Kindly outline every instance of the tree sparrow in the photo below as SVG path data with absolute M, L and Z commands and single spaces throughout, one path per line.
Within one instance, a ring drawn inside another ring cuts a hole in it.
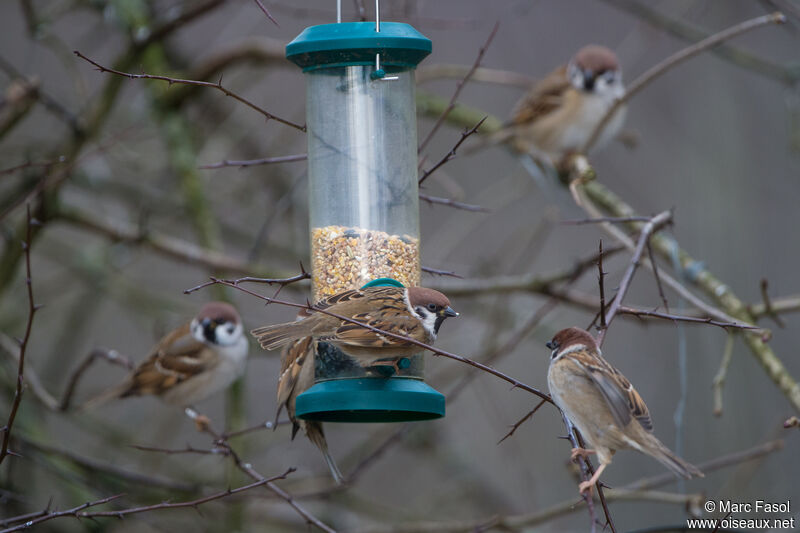
M 490 139 L 496 142 L 508 142 L 517 152 L 530 154 L 537 159 L 547 158 L 555 167 L 567 155 L 581 150 L 614 102 L 625 94 L 621 70 L 616 55 L 608 48 L 597 45 L 589 45 L 580 49 L 567 65 L 561 66 L 533 86 L 531 90 L 516 104 L 510 122 Z M 625 118 L 625 108 L 621 107 L 607 124 L 594 146 L 600 148 L 619 133 Z
M 702 472 L 673 453 L 652 434 L 653 426 L 647 406 L 628 380 L 602 357 L 601 352 L 594 339 L 587 331 L 572 326 L 558 332 L 547 345 L 552 351 L 548 375 L 548 385 L 553 400 L 584 437 L 591 450 L 576 448 L 572 449 L 572 458 L 596 452 L 600 463 L 592 478 L 579 484 L 580 493 L 591 489 L 618 449 L 633 448 L 654 458 L 678 475 L 688 479 L 694 476 L 704 477 Z
M 94 407 L 113 399 L 131 396 L 156 395 L 167 403 L 186 407 L 202 400 L 226 388 L 244 373 L 248 347 L 247 339 L 243 334 L 243 326 L 238 313 L 233 306 L 223 302 L 211 302 L 202 306 L 196 317 L 190 322 L 164 336 L 157 344 L 146 359 L 119 385 L 108 390 L 86 403 L 84 407 Z
M 315 304 L 313 308 L 358 321 L 379 329 L 412 338 L 429 345 L 435 340 L 440 327 L 445 318 L 459 316 L 450 306 L 449 300 L 441 292 L 421 287 L 410 287 L 406 288 L 380 286 L 350 290 L 334 295 Z M 315 340 L 332 344 L 364 366 L 386 366 L 375 361 L 408 357 L 421 351 L 417 345 L 385 336 L 325 313 L 312 311 L 309 317 L 299 321 L 257 328 L 251 332 L 264 349 L 271 350 L 309 336 Z
M 322 453 L 328 466 L 332 476 L 337 484 L 344 484 L 344 477 L 329 452 L 326 440 L 321 422 L 298 419 L 295 415 L 295 404 L 297 396 L 309 388 L 314 384 L 314 375 L 316 344 L 311 337 L 305 337 L 291 343 L 284 348 L 281 357 L 281 372 L 279 378 L 277 396 L 278 409 L 275 419 L 276 423 L 281 410 L 284 406 L 293 425 L 291 438 L 294 439 L 298 430 L 302 428 L 307 437 Z

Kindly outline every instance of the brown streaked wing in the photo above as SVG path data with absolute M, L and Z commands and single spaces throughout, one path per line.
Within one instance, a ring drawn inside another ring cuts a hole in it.
M 511 125 L 522 125 L 532 123 L 545 115 L 549 114 L 561 105 L 564 91 L 568 89 L 570 85 L 566 75 L 566 66 L 561 66 L 536 84 L 516 105 L 512 113 Z
M 190 333 L 189 324 L 186 324 L 161 340 L 149 358 L 136 369 L 132 379 L 133 383 L 128 394 L 161 394 L 173 386 L 192 376 L 210 368 L 216 360 L 215 354 L 207 346 L 193 338 Z
M 625 427 L 634 417 L 644 429 L 651 432 L 653 427 L 648 408 L 641 397 L 631 384 L 620 371 L 613 367 L 599 355 L 586 351 L 580 351 L 567 355 L 577 363 L 597 386 L 606 401 L 615 420 L 621 428 Z
M 275 418 L 276 423 L 281 410 L 289 400 L 296 384 L 313 339 L 312 337 L 305 337 L 290 344 L 285 348 L 281 358 L 281 367 L 278 384 L 277 397 L 277 402 L 278 408 Z

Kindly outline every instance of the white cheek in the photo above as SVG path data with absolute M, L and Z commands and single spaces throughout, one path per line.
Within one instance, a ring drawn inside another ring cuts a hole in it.
M 224 324 L 217 327 L 216 332 L 216 336 L 217 344 L 223 346 L 229 346 L 235 344 L 242 337 L 243 331 L 243 326 L 238 323 L 231 333 L 229 330 L 229 324 Z
M 193 319 L 190 325 L 190 329 L 192 337 L 196 340 L 201 342 L 205 342 L 206 340 L 203 332 L 203 328 L 201 324 L 195 319 Z

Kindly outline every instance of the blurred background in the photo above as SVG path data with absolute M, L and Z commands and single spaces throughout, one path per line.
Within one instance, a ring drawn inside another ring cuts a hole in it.
M 285 45 L 307 26 L 335 21 L 335 1 L 263 2 L 280 26 L 274 25 L 253 1 L 104 0 L 19 0 L 0 3 L 0 231 L 0 331 L 2 335 L 2 418 L 8 412 L 16 382 L 13 337 L 22 337 L 27 317 L 22 242 L 27 204 L 39 221 L 31 256 L 37 312 L 26 360 L 26 378 L 35 373 L 43 390 L 60 400 L 71 373 L 94 348 L 115 349 L 139 362 L 161 335 L 191 318 L 203 301 L 226 298 L 241 310 L 246 328 L 291 320 L 295 312 L 230 289 L 212 287 L 184 296 L 183 291 L 216 275 L 292 276 L 309 262 L 305 161 L 238 168 L 216 163 L 305 153 L 306 136 L 210 89 L 123 78 L 96 70 L 72 51 L 119 70 L 217 82 L 284 119 L 304 123 L 304 83 L 301 71 L 283 58 Z M 761 279 L 781 317 L 759 321 L 774 333 L 769 345 L 795 379 L 800 375 L 797 301 L 800 242 L 795 232 L 800 188 L 800 3 L 792 1 L 466 1 L 383 0 L 382 19 L 410 23 L 433 41 L 433 51 L 418 71 L 419 139 L 425 137 L 497 22 L 500 27 L 480 65 L 498 71 L 468 82 L 458 104 L 504 121 L 529 82 L 547 74 L 587 43 L 605 44 L 618 54 L 627 82 L 686 45 L 749 18 L 783 9 L 789 22 L 764 27 L 731 40 L 725 56 L 706 51 L 655 80 L 630 101 L 625 129 L 635 146 L 615 142 L 590 158 L 598 180 L 644 216 L 674 208 L 673 237 L 747 305 L 763 305 Z M 507 440 L 497 443 L 539 400 L 534 396 L 451 359 L 427 357 L 426 381 L 449 397 L 445 419 L 408 425 L 326 425 L 329 449 L 352 484 L 335 489 L 319 452 L 300 434 L 292 443 L 288 424 L 230 439 L 240 456 L 266 477 L 298 467 L 281 485 L 321 520 L 340 531 L 462 531 L 503 529 L 489 519 L 507 516 L 506 531 L 586 531 L 590 520 L 575 490 L 578 482 L 558 410 L 546 404 Z M 560 273 L 616 242 L 597 225 L 564 225 L 562 221 L 586 216 L 559 184 L 543 193 L 516 157 L 501 146 L 454 158 L 426 181 L 425 193 L 486 207 L 487 213 L 421 203 L 422 265 L 457 272 L 463 280 L 424 274 L 423 284 L 443 289 L 462 316 L 444 324 L 436 346 L 480 361 L 517 337 L 513 349 L 500 351 L 492 366 L 545 392 L 549 352 L 543 344 L 563 326 L 588 326 L 597 310 L 560 300 L 534 328 L 523 327 L 550 298 L 538 291 L 471 291 L 479 279 Z M 712 388 L 729 335 L 722 328 L 620 317 L 608 332 L 603 352 L 636 386 L 651 410 L 657 437 L 695 465 L 783 438 L 782 449 L 711 471 L 703 479 L 657 487 L 668 494 L 613 500 L 608 505 L 618 531 L 679 527 L 705 498 L 800 502 L 797 429 L 783 429 L 783 421 L 798 412 L 736 335 L 724 386 L 722 414 L 715 417 Z M 127 496 L 98 510 L 186 500 L 250 482 L 225 456 L 144 452 L 130 445 L 209 449 L 211 442 L 177 409 L 152 398 L 126 399 L 87 414 L 52 410 L 28 386 L 12 434 L 11 449 L 23 456 L 6 458 L 1 471 L 3 517 L 76 505 L 123 491 Z M 91 531 L 306 531 L 310 528 L 286 503 L 264 489 L 255 489 L 199 508 L 145 513 L 123 520 L 52 520 L 38 530 Z M 273 417 L 280 355 L 252 346 L 246 377 L 231 391 L 197 405 L 218 430 L 251 427 Z M 626 450 L 617 454 L 602 479 L 613 488 L 665 473 L 660 463 Z M 99 361 L 83 377 L 74 396 L 78 403 L 123 379 L 125 370 Z M 458 140 L 466 124 L 444 124 L 421 154 L 423 170 L 441 159 Z M 625 303 L 652 309 L 663 305 L 651 272 L 640 269 Z M 623 251 L 606 260 L 606 292 L 612 295 L 631 257 Z M 597 270 L 591 266 L 570 288 L 598 305 Z M 283 297 L 304 303 L 310 286 L 307 281 L 285 287 Z M 360 20 L 360 2 L 343 1 L 344 20 Z M 685 303 L 667 290 L 670 310 L 678 312 Z M 368 1 L 362 16 L 374 21 L 374 6 Z M 470 380 L 457 394 L 448 394 L 468 375 Z M 443 65 L 464 67 L 451 76 Z

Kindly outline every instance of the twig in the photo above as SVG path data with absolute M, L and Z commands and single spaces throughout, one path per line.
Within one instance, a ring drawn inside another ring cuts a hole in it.
M 546 402 L 542 398 L 536 406 L 523 417 L 511 426 L 511 428 L 509 432 L 497 442 L 498 445 L 513 435 L 518 428 L 525 422 L 531 418 L 542 405 Z
M 567 436 L 562 438 L 569 440 L 573 448 L 582 448 L 579 439 L 577 431 L 564 413 L 560 411 L 564 425 L 567 431 Z M 581 497 L 586 504 L 590 519 L 590 529 L 591 533 L 595 533 L 597 520 L 591 491 L 586 491 L 581 493 Z M 586 457 L 579 455 L 577 459 L 583 481 L 588 481 L 593 474 L 593 469 L 591 463 Z M 603 489 L 599 483 L 596 485 L 598 493 Z
M 729 44 L 722 44 L 710 50 L 710 52 L 738 66 L 778 81 L 786 86 L 794 86 L 800 79 L 800 71 L 790 65 L 786 66 L 770 61 Z M 684 41 L 691 42 L 699 41 L 710 36 L 708 31 L 680 20 L 668 17 L 651 8 L 650 4 L 629 0 L 602 0 L 606 3 L 628 12 L 650 24 L 659 28 Z M 781 7 L 791 8 L 791 3 Z
M 563 220 L 560 224 L 567 225 L 581 225 L 603 223 L 618 223 L 641 222 L 646 222 L 650 220 L 650 217 L 638 216 L 633 216 L 631 217 L 598 217 L 579 219 L 571 219 Z
M 60 163 L 63 163 L 66 159 L 62 156 L 55 160 L 39 161 L 27 161 L 27 162 L 0 170 L 0 176 L 14 173 L 29 168 L 38 168 L 42 167 L 46 169 Z
M 118 499 L 124 496 L 124 494 L 119 494 L 88 502 L 68 510 L 56 512 L 51 512 L 47 510 L 38 513 L 39 517 L 10 528 L 3 529 L 0 533 L 7 533 L 29 528 L 39 523 L 64 516 L 77 516 L 80 511 L 87 508 L 104 504 Z M 20 515 L 20 517 L 14 517 L 7 519 L 10 522 L 15 522 L 18 518 L 23 520 L 31 515 Z
M 625 314 L 640 317 L 650 317 L 673 321 L 674 322 L 686 322 L 698 324 L 706 324 L 716 326 L 725 329 L 738 329 L 747 330 L 764 335 L 769 333 L 769 330 L 756 326 L 739 322 L 729 322 L 719 321 L 709 317 L 687 316 L 661 312 L 622 305 L 618 310 L 618 314 Z
M 307 159 L 307 154 L 295 154 L 293 155 L 281 156 L 249 160 L 224 160 L 220 162 L 206 165 L 199 166 L 198 169 L 216 169 L 235 166 L 235 167 L 244 168 L 252 166 L 283 163 L 290 162 L 303 161 Z
M 486 120 L 485 116 L 471 128 L 462 132 L 460 138 L 449 152 L 437 163 L 430 169 L 424 172 L 417 182 L 421 186 L 425 180 L 433 173 L 449 161 L 455 157 L 458 149 L 465 140 L 476 132 Z
M 443 205 L 457 209 L 475 212 L 490 212 L 490 209 L 477 205 L 464 203 L 447 198 L 438 197 L 425 194 L 419 193 L 420 200 L 433 204 Z
M 778 314 L 774 311 L 768 292 L 768 280 L 764 277 L 760 283 L 760 287 L 764 309 L 764 314 L 769 317 L 781 328 L 785 328 L 785 324 Z
M 261 1 L 262 0 L 254 0 L 263 13 L 264 13 L 269 20 L 275 24 L 275 26 L 280 27 L 278 23 L 273 17 L 268 10 Z
M 785 17 L 780 13 L 773 13 L 745 21 L 715 34 L 676 53 L 657 64 L 641 75 L 629 85 L 624 95 L 615 101 L 598 124 L 580 152 L 586 154 L 595 143 L 611 118 L 621 106 L 656 78 L 680 63 L 698 54 L 723 42 L 739 35 L 768 24 L 780 24 L 785 22 Z
M 733 465 L 760 458 L 783 448 L 784 444 L 784 440 L 778 439 L 761 444 L 748 449 L 731 453 L 700 463 L 696 464 L 697 468 L 707 474 L 707 473 Z M 669 472 L 665 472 L 658 475 L 638 480 L 626 485 L 621 488 L 633 490 L 644 490 L 678 481 L 679 479 Z
M 700 308 L 710 315 L 722 320 L 750 324 L 754 324 L 754 317 L 749 314 L 747 305 L 739 299 L 731 289 L 678 245 L 674 239 L 661 232 L 652 236 L 653 249 L 664 258 L 671 259 L 677 254 L 681 267 L 684 271 L 691 270 L 692 274 L 690 281 L 699 288 L 721 308 L 719 309 L 704 303 L 690 292 L 685 292 L 691 297 L 686 299 L 694 305 L 703 304 Z M 778 388 L 787 398 L 796 410 L 800 412 L 800 385 L 766 342 L 765 334 L 755 331 L 743 334 L 743 339 L 752 354 Z M 601 205 L 603 209 L 615 216 L 628 216 L 634 214 L 634 210 L 614 193 L 595 181 L 583 186 L 587 197 Z M 631 223 L 631 227 L 638 228 L 640 223 Z M 667 276 L 662 275 L 662 279 L 667 280 Z
M 45 387 L 34 370 L 29 365 L 25 372 L 24 378 L 33 395 L 49 410 L 54 411 L 58 411 L 59 402 Z M 12 357 L 14 363 L 19 364 L 20 348 L 18 341 L 4 334 L 0 334 L 0 347 Z
M 190 294 L 196 291 L 212 285 L 216 284 L 220 281 L 233 286 L 237 286 L 241 283 L 247 282 L 262 283 L 270 285 L 277 284 L 283 286 L 300 281 L 311 278 L 311 275 L 306 271 L 300 262 L 300 267 L 301 273 L 291 277 L 283 278 L 261 278 L 248 276 L 232 280 L 212 280 L 183 291 L 186 294 Z
M 648 239 L 647 244 L 648 258 L 649 258 L 657 288 L 660 298 L 663 304 L 666 311 L 669 312 L 669 305 L 663 288 L 656 261 L 655 260 L 651 244 Z
M 198 489 L 196 485 L 180 481 L 175 481 L 167 478 L 151 476 L 138 471 L 125 469 L 118 466 L 100 461 L 91 457 L 86 457 L 65 449 L 62 449 L 32 440 L 26 437 L 18 437 L 23 445 L 45 456 L 55 456 L 72 464 L 73 471 L 78 468 L 86 471 L 96 478 L 98 474 L 104 474 L 121 480 L 128 486 L 135 484 L 150 489 L 155 487 L 172 491 L 193 492 Z M 98 485 L 95 478 L 93 485 Z
M 245 474 L 258 482 L 262 482 L 266 488 L 282 499 L 298 513 L 309 525 L 313 525 L 327 533 L 337 533 L 334 529 L 327 525 L 308 511 L 296 501 L 293 496 L 273 483 L 271 480 L 266 479 L 258 472 L 254 469 L 250 463 L 243 461 L 227 440 L 226 436 L 214 430 L 208 422 L 202 424 L 198 424 L 198 428 L 212 437 L 215 447 L 221 447 L 224 451 L 218 452 L 230 457 L 233 461 L 236 467 Z M 191 417 L 196 416 L 193 410 L 187 408 L 186 413 Z M 241 288 L 239 289 L 245 292 L 250 292 L 245 289 Z
M 22 245 L 25 258 L 25 278 L 28 306 L 28 316 L 24 335 L 19 344 L 19 356 L 15 392 L 6 424 L 2 429 L 3 436 L 0 448 L 0 464 L 10 454 L 9 447 L 11 432 L 22 398 L 24 383 L 24 369 L 25 357 L 31 334 L 35 312 L 41 307 L 35 305 L 33 296 L 30 250 L 32 242 L 32 227 L 39 222 L 32 218 L 30 206 L 27 206 L 27 229 L 26 238 Z
M 195 448 L 189 445 L 183 448 L 173 449 L 151 446 L 131 444 L 130 447 L 140 451 L 161 453 L 167 455 L 181 455 L 186 454 L 209 455 L 221 455 L 225 456 L 229 455 L 227 449 L 222 447 L 215 447 L 211 449 L 205 449 Z
M 60 403 L 58 409 L 65 412 L 69 407 L 77 384 L 82 376 L 97 359 L 104 359 L 110 363 L 122 366 L 129 370 L 133 369 L 135 365 L 129 358 L 119 353 L 115 350 L 95 349 L 87 355 L 73 372 L 68 382 L 67 387 Z
M 726 377 L 728 368 L 732 359 L 734 343 L 734 335 L 730 332 L 727 337 L 720 366 L 712 382 L 713 398 L 713 414 L 716 416 L 721 416 L 723 411 L 723 404 L 722 391 Z
M 600 308 L 599 312 L 600 328 L 604 330 L 607 326 L 606 319 L 606 303 L 605 296 L 604 279 L 607 274 L 603 269 L 603 264 L 602 262 L 603 256 L 602 239 L 599 242 L 599 252 L 597 258 L 599 291 L 600 299 Z
M 194 265 L 200 265 L 215 271 L 223 271 L 247 275 L 264 272 L 264 268 L 258 265 L 249 264 L 241 260 L 235 259 L 224 253 L 206 249 L 188 241 L 141 228 L 136 225 L 127 223 L 121 220 L 107 221 L 82 210 L 65 206 L 60 206 L 56 216 L 62 220 L 91 231 L 105 235 L 114 240 L 146 245 L 153 250 L 171 258 Z
M 318 309 L 307 303 L 301 304 L 277 299 L 262 295 L 230 282 L 212 277 L 213 284 L 219 284 L 231 287 L 267 302 L 305 310 L 313 313 L 319 312 L 358 326 L 383 336 L 408 343 L 429 351 L 435 355 L 442 356 L 462 362 L 496 376 L 512 384 L 514 388 L 518 388 L 536 395 L 548 402 L 552 403 L 550 396 L 491 367 L 459 355 L 439 349 L 408 336 L 401 335 L 378 328 L 357 320 L 334 313 L 326 309 Z
M 193 85 L 214 88 L 265 116 L 269 120 L 273 120 L 304 132 L 306 131 L 306 126 L 297 124 L 272 114 L 241 96 L 229 90 L 222 86 L 221 82 L 210 82 L 194 80 L 189 80 L 156 75 L 127 73 L 103 66 L 80 53 L 75 49 L 74 54 L 88 62 L 94 66 L 101 72 L 106 72 L 132 79 L 149 79 L 165 81 L 171 85 L 175 83 L 189 85 Z
M 421 268 L 422 272 L 438 276 L 442 276 L 451 277 L 459 279 L 463 279 L 463 277 L 455 272 L 451 271 L 436 269 L 429 267 L 422 266 Z
M 635 251 L 619 285 L 617 293 L 608 311 L 605 316 L 605 322 L 606 326 L 599 332 L 597 339 L 598 346 L 601 346 L 608 328 L 615 317 L 627 292 L 635 271 L 639 264 L 645 246 L 649 239 L 651 234 L 661 226 L 667 223 L 671 220 L 672 215 L 671 211 L 665 211 L 653 217 L 643 226 Z
M 448 116 L 455 106 L 455 103 L 461 91 L 479 66 L 483 57 L 497 32 L 499 28 L 499 22 L 497 22 L 491 32 L 484 44 L 480 49 L 472 67 L 462 80 L 458 83 L 447 107 L 439 117 L 430 131 L 418 148 L 418 153 L 422 152 Z
M 296 469 L 290 468 L 283 474 L 258 480 L 250 484 L 227 490 L 189 501 L 171 503 L 165 502 L 152 505 L 109 511 L 82 511 L 85 509 L 113 501 L 123 496 L 122 494 L 87 503 L 64 511 L 50 512 L 40 517 L 0 531 L 0 533 L 8 533 L 25 529 L 37 524 L 57 518 L 68 516 L 93 519 L 101 517 L 122 518 L 129 515 L 165 509 L 170 509 L 190 507 L 194 508 L 200 505 L 246 491 L 259 486 L 266 485 L 278 480 L 284 479 Z

